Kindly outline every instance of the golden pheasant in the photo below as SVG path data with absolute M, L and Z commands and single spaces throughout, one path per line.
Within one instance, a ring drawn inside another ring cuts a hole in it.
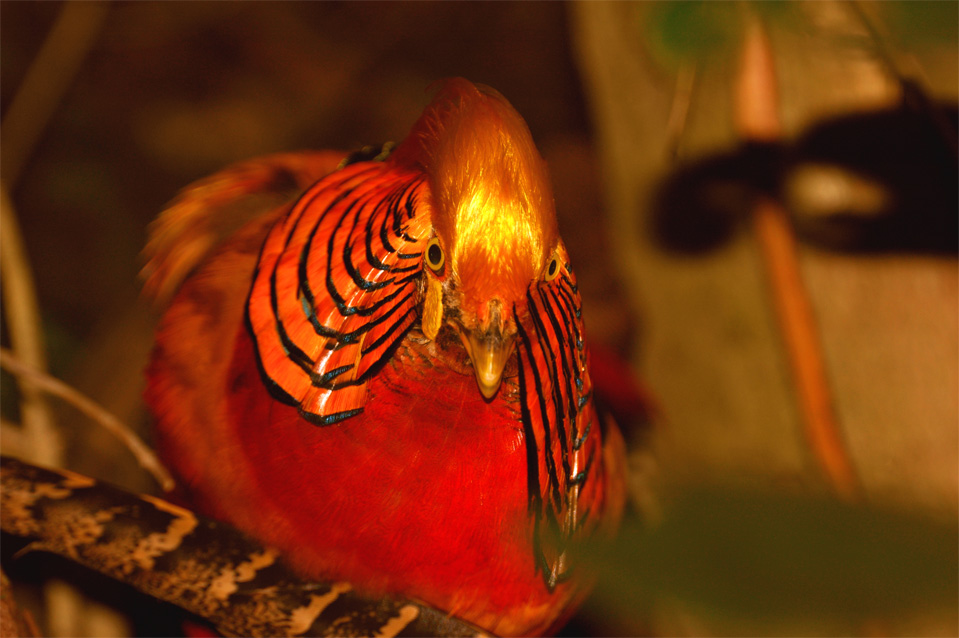
M 155 415 L 158 446 L 196 506 L 281 549 L 292 566 L 307 576 L 347 581 L 359 590 L 416 598 L 499 634 L 543 634 L 561 625 L 584 595 L 590 579 L 570 556 L 570 541 L 614 530 L 623 508 L 624 488 L 622 439 L 613 425 L 600 422 L 594 407 L 578 289 L 557 225 L 548 172 L 520 115 L 494 90 L 454 78 L 446 81 L 404 141 L 390 153 L 354 155 L 332 152 L 279 155 L 238 165 L 188 188 L 157 221 L 149 246 L 148 288 L 161 298 L 180 286 L 163 317 L 148 374 L 147 399 Z

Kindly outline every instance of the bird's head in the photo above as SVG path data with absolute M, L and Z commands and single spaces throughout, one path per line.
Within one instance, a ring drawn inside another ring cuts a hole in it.
M 563 251 L 558 233 L 553 197 L 545 162 L 538 153 L 526 123 L 502 96 L 488 87 L 478 87 L 462 79 L 447 80 L 393 156 L 394 161 L 422 169 L 428 177 L 429 197 L 419 205 L 429 206 L 433 233 L 424 252 L 424 273 L 422 321 L 424 335 L 433 339 L 444 324 L 455 329 L 468 353 L 482 394 L 490 399 L 498 390 L 505 365 L 514 349 L 518 316 L 522 316 L 530 286 L 538 280 L 549 280 L 559 272 Z

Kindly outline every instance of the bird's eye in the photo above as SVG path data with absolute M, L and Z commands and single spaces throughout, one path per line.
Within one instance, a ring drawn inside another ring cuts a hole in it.
M 545 270 L 544 278 L 546 282 L 553 281 L 560 271 L 559 257 L 555 253 L 548 263 Z
M 445 257 L 442 248 L 440 247 L 438 238 L 434 237 L 428 242 L 426 253 L 426 260 L 427 264 L 434 272 L 438 272 L 442 269 L 445 262 Z

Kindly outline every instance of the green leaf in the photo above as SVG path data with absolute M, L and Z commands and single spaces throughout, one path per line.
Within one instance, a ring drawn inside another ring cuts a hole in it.
M 697 609 L 727 617 L 781 623 L 819 621 L 823 623 L 860 623 L 878 618 L 890 619 L 929 612 L 955 614 L 959 592 L 959 531 L 955 525 L 917 515 L 850 506 L 830 499 L 732 490 L 704 489 L 681 494 L 667 510 L 662 523 L 649 530 L 635 524 L 627 525 L 617 541 L 592 552 L 602 575 L 596 598 L 600 606 L 626 617 L 639 607 L 647 608 L 653 600 L 675 600 Z
M 736 3 L 723 1 L 709 2 L 694 0 L 682 0 L 653 3 L 644 16 L 644 35 L 653 55 L 661 64 L 672 66 L 696 61 L 731 50 L 738 46 L 741 38 L 741 11 Z
M 892 32 L 898 41 L 910 47 L 923 47 L 931 44 L 954 45 L 959 41 L 959 3 L 953 1 L 898 0 L 879 3 L 875 6 L 881 13 L 885 27 Z

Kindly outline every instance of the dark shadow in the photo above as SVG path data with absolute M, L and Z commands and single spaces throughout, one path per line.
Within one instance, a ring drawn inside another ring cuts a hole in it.
M 668 251 L 693 255 L 710 252 L 728 242 L 747 220 L 758 195 L 773 191 L 780 172 L 782 150 L 778 145 L 745 145 L 731 153 L 710 156 L 695 162 L 681 165 L 662 183 L 655 196 L 650 230 L 656 242 Z
M 959 251 L 959 164 L 956 153 L 957 108 L 955 104 L 930 104 L 919 91 L 907 88 L 906 97 L 900 107 L 848 115 L 819 123 L 790 145 L 752 145 L 679 167 L 658 189 L 649 227 L 656 242 L 668 251 L 693 255 L 705 253 L 724 245 L 749 219 L 756 197 L 765 193 L 785 205 L 800 240 L 832 250 L 869 253 L 896 252 L 955 254 Z

